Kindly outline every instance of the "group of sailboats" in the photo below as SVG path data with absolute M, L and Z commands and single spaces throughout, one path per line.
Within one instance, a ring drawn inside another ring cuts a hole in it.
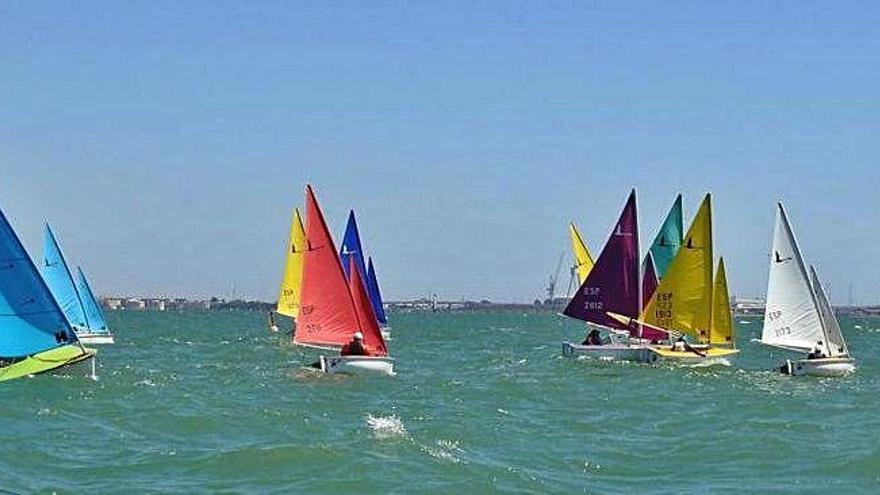
M 332 353 L 319 355 L 315 367 L 326 373 L 345 371 L 369 371 L 393 374 L 394 360 L 389 357 L 382 326 L 387 323 L 375 270 L 371 257 L 365 263 L 354 211 L 350 213 L 341 250 L 337 251 L 311 186 L 306 186 L 305 225 L 297 208 L 294 212 L 284 273 L 276 313 L 293 319 L 292 342 L 297 345 Z M 277 323 L 273 316 L 269 326 L 277 331 Z
M 94 362 L 95 351 L 84 346 L 59 303 L 23 246 L 20 240 L 4 214 L 0 210 L 0 329 L 0 382 L 68 367 L 78 363 Z
M 697 362 L 716 361 L 729 363 L 738 353 L 732 319 L 724 260 L 720 257 L 713 277 L 714 264 L 711 195 L 705 196 L 687 232 L 683 234 L 681 194 L 677 197 L 645 257 L 639 260 L 639 238 L 636 194 L 633 189 L 599 257 L 594 262 L 582 237 L 572 222 L 569 226 L 573 254 L 580 287 L 564 311 L 564 315 L 587 323 L 588 337 L 581 343 L 563 341 L 563 354 L 570 356 L 588 356 L 602 360 Z M 855 367 L 827 297 L 812 267 L 808 275 L 781 203 L 778 209 L 762 343 L 794 351 L 811 351 L 805 359 L 787 360 L 780 370 L 787 373 L 831 376 L 850 373 Z

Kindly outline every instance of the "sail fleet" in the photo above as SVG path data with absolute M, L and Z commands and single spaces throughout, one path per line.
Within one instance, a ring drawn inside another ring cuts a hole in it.
M 568 226 L 573 262 L 571 270 L 579 285 L 562 314 L 585 323 L 584 341 L 562 341 L 564 356 L 649 363 L 730 363 L 738 355 L 724 259 L 714 251 L 711 195 L 706 193 L 685 232 L 682 195 L 677 195 L 647 249 L 641 251 L 637 194 L 632 189 L 599 254 L 595 257 L 573 221 Z M 389 354 L 390 329 L 373 259 L 364 249 L 355 211 L 350 209 L 338 251 L 311 185 L 306 186 L 303 212 L 293 209 L 277 303 L 269 318 L 269 328 L 276 333 L 285 328 L 292 344 L 315 357 L 312 368 L 324 373 L 368 371 L 394 375 L 395 360 Z M 94 363 L 96 352 L 84 345 L 114 343 L 115 338 L 81 266 L 72 271 L 50 224 L 44 224 L 42 263 L 34 264 L 4 214 L 0 211 L 0 352 L 0 381 L 61 369 L 82 362 Z M 806 264 L 784 206 L 778 203 L 772 240 L 766 307 L 760 344 L 801 355 L 782 360 L 778 370 L 789 375 L 840 376 L 852 373 L 857 367 L 814 266 Z

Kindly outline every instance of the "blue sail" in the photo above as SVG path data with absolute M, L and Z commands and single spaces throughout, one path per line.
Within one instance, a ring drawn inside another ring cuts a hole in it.
M 54 235 L 48 223 L 46 223 L 44 231 L 44 240 L 42 274 L 46 284 L 62 309 L 72 327 L 85 329 L 89 328 L 89 323 L 79 294 L 70 271 Z
M 68 322 L 2 211 L 0 211 L 0 356 L 7 358 L 17 358 L 27 356 L 73 342 L 77 339 Z
M 81 268 L 77 266 L 77 286 L 89 324 L 89 329 L 95 333 L 109 333 L 109 329 L 102 310 Z
M 354 258 L 355 263 L 359 270 L 362 277 L 366 278 L 366 271 L 362 247 L 354 212 L 352 209 L 347 222 L 346 228 L 340 250 L 340 259 L 347 278 L 350 276 L 350 259 Z
M 366 281 L 367 289 L 373 308 L 375 314 L 379 323 L 383 325 L 387 325 L 387 318 L 384 310 L 383 303 L 379 286 L 375 272 L 373 263 L 371 258 L 368 258 L 368 262 L 367 277 Z

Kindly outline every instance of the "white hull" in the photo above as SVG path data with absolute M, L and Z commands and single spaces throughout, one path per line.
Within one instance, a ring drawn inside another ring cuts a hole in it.
M 624 361 L 647 362 L 648 356 L 648 349 L 646 345 L 638 345 L 614 343 L 603 345 L 582 345 L 569 342 L 563 342 L 562 347 L 563 355 L 570 357 L 576 357 L 583 356 L 598 360 L 607 361 Z
M 319 356 L 320 370 L 326 373 L 360 373 L 365 372 L 376 373 L 380 373 L 388 375 L 394 375 L 394 362 L 393 358 L 387 357 L 363 356 L 323 356 Z
M 855 371 L 855 362 L 852 358 L 844 357 L 837 358 L 808 359 L 792 360 L 788 360 L 780 369 L 783 373 L 795 376 L 838 377 L 844 376 Z
M 109 345 L 115 343 L 115 338 L 113 334 L 107 333 L 101 333 L 77 332 L 77 336 L 80 342 L 81 342 L 85 345 Z
M 392 338 L 391 335 L 391 331 L 389 327 L 384 327 L 386 328 L 381 328 L 380 332 L 384 340 L 389 340 Z

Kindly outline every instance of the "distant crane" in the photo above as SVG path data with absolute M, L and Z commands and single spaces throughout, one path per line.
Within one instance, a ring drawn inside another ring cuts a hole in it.
M 564 259 L 565 251 L 562 251 L 559 256 L 559 257 L 554 274 L 550 277 L 546 291 L 547 291 L 548 301 L 551 305 L 553 302 L 555 297 L 557 281 L 561 270 Z

